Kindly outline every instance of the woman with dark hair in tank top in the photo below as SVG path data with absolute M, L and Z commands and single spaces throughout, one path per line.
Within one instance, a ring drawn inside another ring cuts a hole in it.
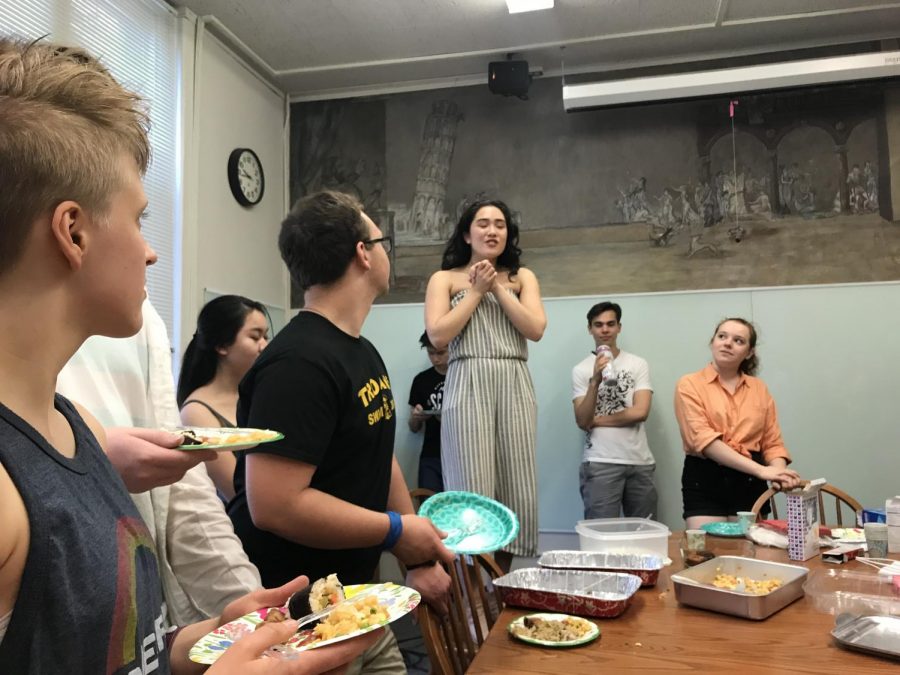
M 269 341 L 269 326 L 266 308 L 262 304 L 238 295 L 224 295 L 211 300 L 202 309 L 198 317 L 197 329 L 187 347 L 182 361 L 177 390 L 177 402 L 181 412 L 182 424 L 193 427 L 235 427 L 239 383 Z M 207 471 L 226 502 L 234 496 L 233 478 L 236 462 L 234 453 L 222 451 L 214 461 L 207 462 Z
M 505 551 L 496 552 L 497 562 L 508 571 L 513 555 L 534 556 L 537 551 L 537 516 L 535 471 L 536 405 L 533 386 L 527 366 L 527 340 L 540 341 L 547 323 L 536 276 L 519 263 L 518 227 L 507 204 L 497 200 L 480 200 L 466 207 L 443 254 L 442 269 L 431 276 L 426 292 L 425 319 L 428 337 L 437 350 L 449 345 L 449 363 L 444 389 L 441 439 L 443 472 L 446 490 L 468 490 L 502 501 L 518 515 L 521 524 L 520 535 Z

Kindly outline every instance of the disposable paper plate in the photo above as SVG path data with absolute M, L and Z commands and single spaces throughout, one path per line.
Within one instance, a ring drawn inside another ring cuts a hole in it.
M 205 635 L 190 649 L 189 656 L 191 661 L 202 664 L 211 665 L 236 641 L 242 637 L 253 632 L 261 624 L 272 609 L 261 609 L 226 624 Z M 344 586 L 347 601 L 363 594 L 376 594 L 380 605 L 386 607 L 389 623 L 405 615 L 420 603 L 420 594 L 412 589 L 391 583 L 384 584 L 367 584 Z M 280 645 L 278 651 L 289 656 L 293 653 L 323 646 L 348 639 L 377 629 L 381 623 L 330 639 L 313 642 L 314 636 L 312 626 L 298 632 L 284 645 Z
M 195 444 L 183 444 L 177 447 L 182 450 L 228 450 L 277 441 L 284 438 L 283 434 L 272 430 L 248 428 L 213 428 L 189 427 L 172 430 L 172 433 L 180 433 L 184 431 L 190 431 L 206 442 Z
M 572 647 L 588 643 L 600 636 L 600 630 L 596 624 L 583 618 L 565 614 L 545 613 L 538 613 L 517 618 L 508 625 L 508 632 L 517 639 L 532 644 L 550 647 Z M 569 619 L 583 625 L 585 633 L 576 639 L 565 641 L 555 641 L 538 639 L 516 632 L 516 628 L 524 626 L 525 618 L 534 619 L 540 619 L 548 621 L 561 621 Z
M 712 522 L 700 526 L 700 528 L 709 534 L 714 536 L 739 538 L 746 536 L 739 522 Z
M 501 549 L 515 539 L 519 530 L 519 524 L 516 516 L 509 508 L 494 500 L 475 493 L 460 491 L 449 491 L 438 493 L 428 498 L 422 505 L 418 514 L 427 517 L 439 528 L 449 534 L 444 541 L 445 546 L 456 553 L 463 554 L 490 553 Z

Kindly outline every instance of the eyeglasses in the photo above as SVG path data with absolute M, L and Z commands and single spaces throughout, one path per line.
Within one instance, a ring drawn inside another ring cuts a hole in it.
M 365 240 L 361 242 L 367 246 L 371 246 L 377 243 L 381 243 L 386 253 L 390 253 L 392 249 L 392 236 L 385 236 L 380 238 Z

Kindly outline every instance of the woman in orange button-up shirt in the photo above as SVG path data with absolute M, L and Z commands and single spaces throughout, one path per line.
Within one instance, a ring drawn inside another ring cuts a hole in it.
M 738 511 L 747 511 L 767 488 L 766 480 L 787 488 L 799 485 L 799 474 L 787 467 L 790 457 L 783 443 L 774 402 L 765 384 L 753 375 L 758 365 L 755 349 L 757 335 L 754 326 L 743 318 L 729 318 L 718 324 L 710 343 L 712 362 L 700 371 L 682 377 L 676 385 L 675 410 L 686 454 L 682 478 L 684 516 L 687 529 L 694 529 L 706 523 L 734 519 Z

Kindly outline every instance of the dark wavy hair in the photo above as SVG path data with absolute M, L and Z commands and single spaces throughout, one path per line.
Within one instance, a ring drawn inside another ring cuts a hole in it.
M 496 263 L 496 268 L 508 270 L 510 276 L 514 276 L 520 267 L 520 258 L 522 251 L 518 246 L 519 236 L 519 228 L 513 217 L 511 210 L 503 201 L 491 199 L 485 199 L 471 202 L 463 212 L 443 253 L 441 270 L 453 269 L 466 266 L 470 261 L 472 253 L 471 245 L 465 242 L 464 235 L 469 233 L 472 224 L 478 211 L 483 207 L 490 206 L 498 208 L 503 214 L 507 224 L 507 239 L 505 249 L 498 257 Z
M 215 375 L 219 358 L 216 349 L 232 345 L 251 311 L 259 311 L 271 323 L 266 307 L 260 303 L 238 295 L 222 295 L 208 302 L 200 311 L 197 321 L 197 328 L 185 351 L 181 365 L 176 395 L 177 404 L 180 409 L 188 396 L 195 390 L 211 381 Z
M 759 360 L 755 351 L 756 343 L 757 345 L 758 335 L 757 330 L 753 323 L 745 319 L 738 317 L 731 317 L 721 320 L 717 325 L 709 344 L 711 344 L 722 325 L 727 322 L 731 321 L 739 323 L 748 328 L 749 332 L 749 343 L 750 347 L 754 352 L 740 364 L 739 371 L 750 376 L 754 376 L 757 372 L 759 368 Z
M 278 241 L 280 253 L 295 283 L 304 291 L 315 285 L 328 285 L 342 277 L 354 257 L 357 243 L 369 239 L 370 233 L 367 225 L 362 218 L 362 205 L 354 196 L 334 191 L 321 191 L 301 198 L 294 206 L 282 223 Z

